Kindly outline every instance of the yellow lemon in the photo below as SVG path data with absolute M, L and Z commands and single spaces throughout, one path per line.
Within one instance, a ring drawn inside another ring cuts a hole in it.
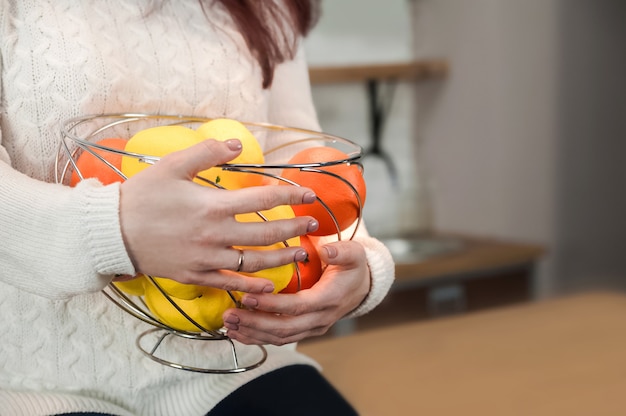
M 172 299 L 186 314 L 203 328 L 207 330 L 217 330 L 223 326 L 223 320 L 222 316 L 225 311 L 230 308 L 235 307 L 235 304 L 227 292 L 223 290 L 212 288 L 204 287 L 200 296 L 191 300 Z M 198 333 L 203 331 L 188 319 L 152 284 L 146 284 L 145 302 L 150 311 L 163 323 L 177 330 Z
M 235 138 L 240 140 L 242 144 L 242 153 L 230 162 L 232 164 L 264 164 L 263 150 L 255 137 L 245 125 L 238 121 L 226 118 L 217 118 L 202 124 L 195 130 L 201 135 L 203 139 L 214 139 L 220 141 L 224 141 Z M 224 170 L 216 167 L 203 172 L 201 176 L 217 183 L 227 189 L 239 189 L 244 187 L 261 185 L 263 180 L 263 175 Z
M 123 281 L 114 281 L 113 285 L 125 293 L 130 295 L 137 296 L 143 296 L 145 292 L 144 286 L 147 282 L 145 275 L 140 274 L 132 279 Z
M 171 279 L 158 277 L 154 277 L 154 279 L 161 288 L 169 295 L 178 298 L 178 299 L 191 300 L 201 296 L 203 288 L 204 287 L 196 285 L 190 284 L 184 284 Z
M 202 137 L 196 130 L 180 125 L 164 125 L 145 129 L 138 132 L 130 138 L 125 147 L 125 151 L 142 155 L 157 157 L 162 157 L 172 152 L 184 149 L 194 145 L 202 141 Z M 127 156 L 122 156 L 121 170 L 127 177 L 131 177 L 151 165 L 141 161 L 135 157 Z
M 278 293 L 288 285 L 295 270 L 295 263 L 288 264 L 251 273 L 241 273 L 249 276 L 265 278 L 271 280 L 274 284 L 274 293 Z M 290 219 L 295 217 L 293 209 L 289 206 L 278 206 L 268 210 L 260 211 L 264 218 L 270 221 L 281 219 Z M 255 222 L 266 221 L 255 212 L 251 213 L 239 214 L 235 216 L 236 220 L 240 222 Z M 286 246 L 282 241 L 268 246 L 239 246 L 235 248 L 257 250 L 268 250 L 284 248 Z M 289 247 L 300 246 L 300 237 L 294 237 L 286 241 Z

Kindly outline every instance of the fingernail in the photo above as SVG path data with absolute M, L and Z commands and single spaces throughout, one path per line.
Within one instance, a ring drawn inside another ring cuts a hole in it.
M 254 298 L 248 296 L 244 296 L 242 300 L 242 303 L 246 306 L 252 308 L 254 308 L 258 306 L 258 300 Z
M 229 330 L 237 331 L 239 329 L 239 325 L 227 322 L 224 322 L 224 327 L 228 329 Z
M 315 202 L 317 199 L 316 194 L 313 192 L 306 192 L 303 196 L 302 201 L 303 203 L 308 204 Z
M 230 139 L 225 142 L 230 150 L 234 151 L 243 149 L 242 148 L 242 145 L 240 140 L 236 139 Z
M 336 257 L 338 253 L 336 248 L 333 246 L 324 246 L 324 248 L 326 251 L 329 258 L 333 258 Z
M 304 250 L 299 250 L 295 253 L 294 258 L 294 260 L 297 262 L 302 262 L 306 260 L 308 256 L 307 252 Z
M 268 284 L 263 288 L 263 292 L 266 293 L 272 293 L 274 290 L 274 285 L 272 284 Z
M 319 223 L 318 221 L 313 219 L 314 220 L 310 220 L 307 227 L 307 232 L 312 232 L 316 231 L 319 227 Z
M 239 324 L 240 321 L 238 316 L 237 315 L 229 314 L 224 317 L 224 322 L 230 324 Z

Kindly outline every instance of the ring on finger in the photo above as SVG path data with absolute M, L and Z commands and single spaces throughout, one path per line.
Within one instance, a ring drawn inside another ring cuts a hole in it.
M 238 262 L 236 270 L 236 272 L 241 272 L 243 268 L 244 261 L 245 259 L 244 252 L 242 249 L 238 249 L 239 253 Z

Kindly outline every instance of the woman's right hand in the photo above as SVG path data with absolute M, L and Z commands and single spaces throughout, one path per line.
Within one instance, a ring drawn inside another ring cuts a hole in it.
M 316 230 L 318 222 L 310 217 L 297 217 L 293 219 L 262 222 L 237 222 L 234 215 L 269 209 L 279 205 L 290 205 L 315 202 L 316 196 L 310 189 L 296 186 L 260 186 L 227 191 L 197 184 L 192 180 L 198 172 L 234 159 L 242 150 L 238 139 L 223 141 L 207 140 L 187 149 L 169 154 L 152 166 L 131 177 L 120 186 L 120 221 L 125 245 L 137 272 L 176 280 L 182 283 L 197 284 L 252 293 L 271 292 L 274 287 L 269 280 L 228 272 L 239 268 L 240 252 L 231 246 L 261 246 L 273 244 Z M 277 250 L 246 250 L 241 271 L 252 272 L 301 260 L 307 255 L 301 247 L 289 247 Z

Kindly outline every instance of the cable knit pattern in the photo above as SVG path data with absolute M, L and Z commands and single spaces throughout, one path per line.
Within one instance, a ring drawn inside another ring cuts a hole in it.
M 80 115 L 129 112 L 161 113 L 224 117 L 319 129 L 310 93 L 307 70 L 302 50 L 293 61 L 278 66 L 271 90 L 262 89 L 260 70 L 225 10 L 212 4 L 206 17 L 196 0 L 155 1 L 117 0 L 0 0 L 0 242 L 0 416 L 33 416 L 78 411 L 104 412 L 117 415 L 184 416 L 203 415 L 233 390 L 261 374 L 286 365 L 298 363 L 317 364 L 297 352 L 294 345 L 268 348 L 268 360 L 257 369 L 234 375 L 212 375 L 192 373 L 166 367 L 145 358 L 134 343 L 138 335 L 151 327 L 129 315 L 99 293 L 116 273 L 135 273 L 124 246 L 119 223 L 119 184 L 104 186 L 92 179 L 72 188 L 54 184 L 54 165 L 61 121 Z M 372 292 L 353 315 L 365 313 L 378 304 L 393 281 L 393 263 L 386 248 L 363 232 L 356 238 L 365 248 L 372 277 Z M 170 349 L 173 356 L 221 366 L 230 358 L 221 344 L 184 342 Z M 242 361 L 259 350 L 237 344 Z

